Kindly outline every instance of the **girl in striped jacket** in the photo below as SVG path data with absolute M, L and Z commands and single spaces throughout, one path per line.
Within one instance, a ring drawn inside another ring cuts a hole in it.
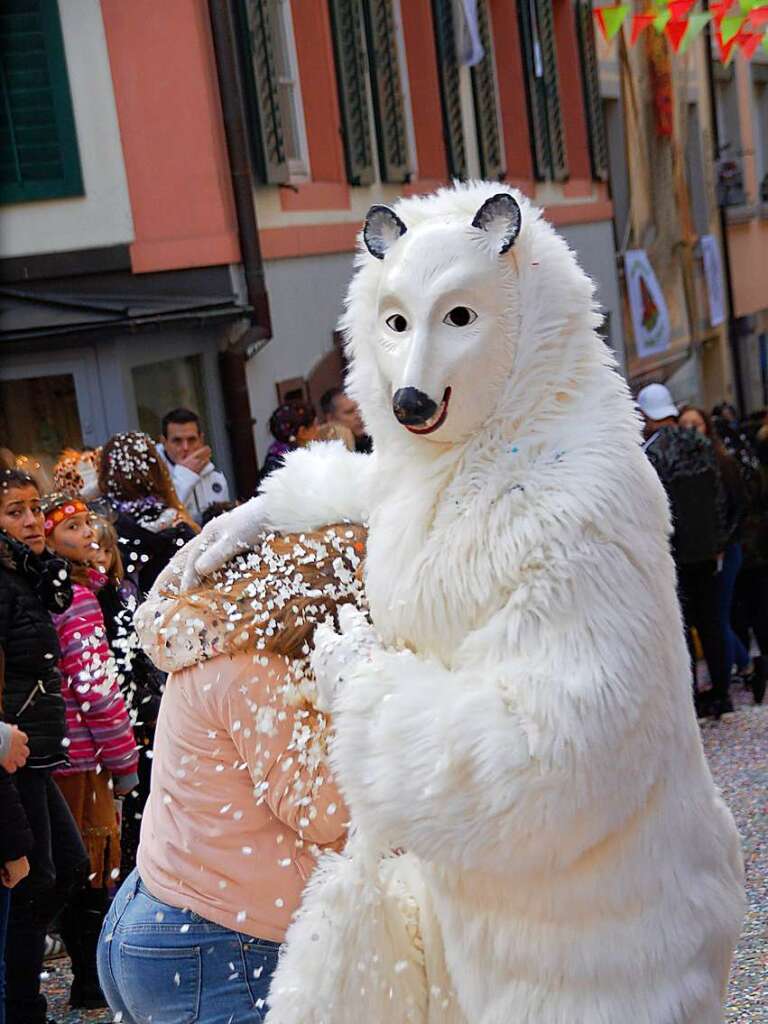
M 120 861 L 120 839 L 114 797 L 127 794 L 137 785 L 138 752 L 130 719 L 118 684 L 117 671 L 108 644 L 103 614 L 96 595 L 107 579 L 94 565 L 95 535 L 88 508 L 81 500 L 52 494 L 44 502 L 46 540 L 50 549 L 72 561 L 73 601 L 63 614 L 52 615 L 61 648 L 62 695 L 65 701 L 69 766 L 58 770 L 54 776 L 81 830 L 91 863 L 90 884 L 74 895 L 62 917 L 62 934 L 73 964 L 73 983 L 69 1001 L 73 1007 L 93 1008 L 105 1005 L 96 974 L 95 953 L 97 939 L 108 902 L 108 885 L 118 877 Z

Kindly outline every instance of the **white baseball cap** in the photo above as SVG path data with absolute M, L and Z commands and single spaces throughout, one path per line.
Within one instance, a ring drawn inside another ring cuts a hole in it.
M 637 404 L 641 411 L 650 420 L 661 420 L 679 415 L 679 411 L 673 400 L 670 392 L 666 386 L 658 383 L 653 383 L 644 387 L 637 396 Z

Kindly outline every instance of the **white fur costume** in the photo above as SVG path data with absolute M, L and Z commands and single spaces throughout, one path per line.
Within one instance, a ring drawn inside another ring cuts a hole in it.
M 336 702 L 338 776 L 361 834 L 417 855 L 439 927 L 453 985 L 467 1021 L 477 1024 L 716 1024 L 743 912 L 742 870 L 737 833 L 705 764 L 690 693 L 690 675 L 668 546 L 669 514 L 662 487 L 640 448 L 639 425 L 626 387 L 596 331 L 593 288 L 564 242 L 517 191 L 522 226 L 508 253 L 498 255 L 516 229 L 502 213 L 472 227 L 478 209 L 503 186 L 476 183 L 400 202 L 395 209 L 407 232 L 378 230 L 379 258 L 361 248 L 344 324 L 353 361 L 349 384 L 376 444 L 373 457 L 357 456 L 336 445 L 319 445 L 287 456 L 285 468 L 268 478 L 263 496 L 211 527 L 192 549 L 199 569 L 232 551 L 232 533 L 248 541 L 264 523 L 279 529 L 309 529 L 344 517 L 370 520 L 366 585 L 379 644 L 360 653 L 354 640 L 325 632 L 318 638 L 322 657 L 347 664 Z M 451 387 L 445 423 L 428 435 L 411 434 L 393 415 L 394 392 L 412 387 L 440 404 Z M 375 1024 L 362 999 L 358 1020 Z M 457 306 L 477 315 L 452 318 Z

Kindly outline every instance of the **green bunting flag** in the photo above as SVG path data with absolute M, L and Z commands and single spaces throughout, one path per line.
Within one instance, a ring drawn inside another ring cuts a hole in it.
M 741 15 L 729 16 L 723 18 L 720 27 L 723 43 L 727 43 L 737 35 L 746 19 Z
M 653 21 L 653 26 L 657 33 L 662 34 L 671 18 L 671 12 L 668 10 L 661 11 Z
M 679 53 L 685 53 L 687 49 L 693 41 L 701 32 L 707 23 L 711 20 L 712 16 L 710 12 L 692 14 L 688 19 L 688 27 L 679 49 Z
M 630 9 L 628 5 L 623 5 L 619 6 L 601 8 L 605 25 L 605 36 L 608 41 L 612 40 L 616 35 L 620 29 Z

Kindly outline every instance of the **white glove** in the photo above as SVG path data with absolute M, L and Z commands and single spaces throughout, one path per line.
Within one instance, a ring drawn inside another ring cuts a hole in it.
M 352 605 L 343 605 L 339 610 L 338 616 L 341 632 L 337 633 L 329 622 L 317 625 L 314 635 L 314 648 L 310 657 L 310 665 L 315 678 L 317 694 L 315 705 L 320 711 L 330 712 L 340 687 L 348 676 L 351 668 L 371 658 L 374 652 L 382 646 L 377 634 L 363 613 Z
M 193 588 L 206 576 L 213 572 L 240 552 L 255 545 L 264 530 L 264 502 L 258 495 L 244 504 L 210 521 L 196 537 L 184 546 L 185 560 L 181 583 L 182 592 Z

